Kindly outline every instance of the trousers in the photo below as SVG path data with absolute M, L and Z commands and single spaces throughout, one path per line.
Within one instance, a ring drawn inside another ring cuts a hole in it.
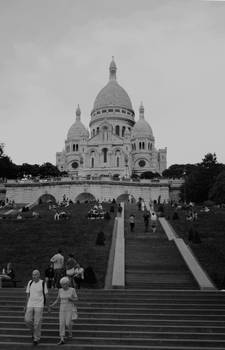
M 25 314 L 25 322 L 28 328 L 32 331 L 33 335 L 33 339 L 36 341 L 39 341 L 41 336 L 41 330 L 43 311 L 43 307 L 28 307 Z
M 65 328 L 67 328 L 69 332 L 69 335 L 72 335 L 72 309 L 70 308 L 62 309 L 61 307 L 59 315 L 59 328 L 60 338 L 65 337 Z

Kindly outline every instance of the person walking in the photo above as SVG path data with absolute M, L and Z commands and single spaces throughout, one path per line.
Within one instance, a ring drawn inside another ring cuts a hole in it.
M 60 286 L 59 281 L 62 276 L 63 269 L 64 263 L 64 258 L 62 254 L 62 250 L 60 249 L 58 249 L 57 254 L 54 255 L 50 260 L 51 263 L 53 263 L 54 273 L 54 287 L 59 288 Z
M 129 216 L 129 220 L 130 230 L 132 232 L 134 232 L 135 222 L 135 218 L 134 214 L 132 214 Z
M 31 332 L 33 343 L 34 345 L 38 345 L 41 337 L 41 328 L 43 313 L 44 305 L 48 303 L 48 290 L 45 282 L 40 279 L 40 274 L 39 270 L 34 270 L 32 273 L 32 280 L 29 281 L 27 285 L 26 292 L 27 296 L 26 303 L 25 308 L 24 306 L 25 315 L 24 319 L 27 326 Z
M 148 230 L 149 223 L 149 219 L 150 215 L 147 209 L 145 209 L 143 216 L 144 220 L 145 232 L 149 231 Z
M 151 225 L 153 233 L 157 232 L 156 231 L 157 225 L 157 217 L 155 212 L 151 212 Z
M 78 299 L 75 288 L 70 287 L 70 281 L 68 277 L 64 277 L 59 280 L 61 281 L 60 282 L 61 288 L 59 289 L 57 299 L 50 305 L 50 309 L 54 307 L 59 301 L 60 303 L 59 318 L 59 330 L 60 340 L 58 344 L 59 345 L 65 344 L 65 340 L 66 328 L 68 329 L 68 338 L 72 340 L 72 321 L 78 317 L 77 310 L 75 304 L 75 303 Z

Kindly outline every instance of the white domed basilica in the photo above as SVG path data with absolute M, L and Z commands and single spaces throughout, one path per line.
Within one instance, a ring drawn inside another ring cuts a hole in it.
M 153 135 L 152 128 L 146 120 L 144 114 L 144 108 L 142 104 L 139 109 L 139 120 L 135 123 L 135 115 L 130 98 L 127 93 L 118 83 L 116 77 L 116 73 L 117 67 L 113 58 L 109 68 L 109 81 L 105 87 L 99 92 L 95 100 L 89 125 L 90 133 L 81 121 L 81 111 L 79 105 L 76 111 L 76 120 L 69 130 L 67 136 L 65 143 L 65 149 L 61 152 L 56 152 L 56 165 L 60 171 L 66 171 L 71 175 L 87 177 L 112 176 L 129 177 L 134 173 L 139 175 L 144 172 L 148 171 L 161 173 L 166 169 L 167 163 L 167 148 L 157 150 L 155 147 L 155 139 Z

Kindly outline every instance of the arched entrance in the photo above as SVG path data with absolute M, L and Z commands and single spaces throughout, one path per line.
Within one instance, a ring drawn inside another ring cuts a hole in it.
M 40 204 L 52 203 L 56 203 L 56 200 L 54 196 L 50 194 L 43 194 L 43 195 L 39 197 L 38 202 Z
M 128 202 L 129 200 L 129 194 L 128 193 L 124 193 L 124 194 L 119 195 L 116 200 L 118 203 L 123 202 Z
M 75 202 L 79 201 L 79 202 L 83 203 L 86 202 L 92 202 L 96 201 L 95 197 L 90 193 L 84 192 L 82 193 L 81 193 L 76 197 Z

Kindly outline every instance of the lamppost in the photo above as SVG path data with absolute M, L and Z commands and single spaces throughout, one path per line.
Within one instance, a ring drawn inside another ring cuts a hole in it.
M 184 184 L 184 203 L 186 206 L 186 172 L 185 168 L 183 172 Z

